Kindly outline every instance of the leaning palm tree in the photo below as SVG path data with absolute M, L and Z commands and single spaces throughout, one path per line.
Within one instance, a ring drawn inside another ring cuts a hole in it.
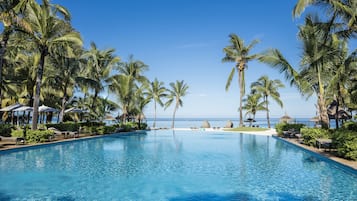
M 261 111 L 266 110 L 266 107 L 264 106 L 265 102 L 261 102 L 262 95 L 258 93 L 254 93 L 254 91 L 252 91 L 252 93 L 248 95 L 247 94 L 247 98 L 243 99 L 244 105 L 243 104 L 243 109 L 247 111 L 246 112 L 245 116 L 250 115 L 248 116 L 252 115 L 251 120 L 254 120 L 256 115 L 257 111 Z M 250 121 L 250 128 L 252 125 L 252 121 Z
M 154 81 L 150 83 L 149 87 L 147 89 L 147 94 L 149 99 L 154 101 L 154 117 L 153 128 L 157 127 L 156 126 L 156 118 L 157 102 L 162 108 L 164 105 L 164 104 L 161 99 L 166 97 L 167 96 L 166 91 L 167 93 L 167 89 L 164 87 L 164 83 L 163 82 L 159 82 L 157 78 L 156 77 Z
M 188 90 L 189 86 L 185 83 L 184 84 L 184 80 L 180 81 L 177 80 L 175 83 L 171 82 L 170 85 L 170 87 L 172 88 L 168 89 L 168 93 L 169 93 L 167 97 L 168 99 L 166 103 L 165 104 L 165 109 L 168 107 L 175 101 L 175 105 L 173 115 L 172 124 L 171 128 L 174 128 L 174 125 L 176 112 L 178 109 L 178 108 L 183 106 L 183 102 L 181 98 L 185 96 L 188 92 Z
M 269 111 L 269 97 L 270 97 L 281 107 L 284 105 L 280 99 L 280 95 L 278 91 L 278 88 L 280 88 L 284 87 L 283 83 L 279 80 L 278 79 L 272 80 L 270 80 L 268 76 L 262 76 L 255 82 L 251 84 L 252 91 L 253 90 L 262 95 L 264 100 L 267 118 L 268 128 L 271 128 L 270 122 Z
M 22 30 L 31 38 L 31 40 L 38 49 L 41 55 L 37 72 L 36 85 L 33 108 L 33 116 L 32 129 L 37 129 L 38 119 L 38 111 L 41 88 L 42 79 L 44 70 L 46 57 L 51 54 L 51 52 L 56 45 L 63 43 L 74 43 L 80 46 L 82 45 L 82 41 L 79 33 L 72 30 L 68 31 L 64 28 L 68 22 L 59 17 L 59 14 L 62 14 L 65 18 L 65 19 L 69 20 L 69 12 L 65 8 L 58 5 L 56 7 L 52 7 L 49 2 L 49 0 L 43 0 L 41 6 L 36 2 L 31 3 L 27 10 L 28 22 L 31 28 L 32 32 L 26 32 L 26 30 Z
M 231 44 L 227 46 L 223 49 L 226 55 L 225 56 L 222 60 L 224 62 L 234 62 L 237 64 L 232 69 L 227 81 L 225 88 L 227 92 L 229 88 L 234 75 L 236 70 L 237 70 L 238 76 L 238 83 L 240 91 L 240 95 L 239 116 L 240 120 L 239 121 L 239 126 L 243 126 L 243 123 L 242 100 L 244 96 L 245 92 L 245 78 L 244 74 L 245 68 L 246 70 L 248 66 L 248 62 L 253 60 L 257 58 L 259 56 L 255 54 L 251 55 L 249 55 L 249 54 L 251 50 L 258 42 L 258 40 L 254 40 L 247 46 L 245 46 L 244 41 L 235 34 L 231 34 L 229 35 Z

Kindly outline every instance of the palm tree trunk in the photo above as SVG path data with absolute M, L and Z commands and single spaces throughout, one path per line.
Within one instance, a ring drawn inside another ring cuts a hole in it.
M 265 96 L 266 107 L 267 113 L 266 114 L 267 118 L 268 128 L 271 128 L 270 121 L 269 113 L 268 102 L 268 98 L 269 97 Z
M 172 124 L 171 128 L 174 128 L 175 118 L 176 111 L 178 107 L 178 105 L 177 103 L 174 109 L 173 115 Z
M 2 96 L 3 96 L 2 92 L 3 80 L 2 74 L 3 70 L 4 62 L 5 61 L 4 57 L 5 55 L 8 42 L 11 31 L 9 27 L 5 26 L 4 28 L 2 40 L 0 46 L 1 44 L 0 51 L 0 107 L 1 109 L 2 101 Z
M 153 128 L 156 128 L 156 101 L 154 101 L 154 117 Z
M 61 107 L 61 111 L 59 117 L 59 122 L 63 122 L 64 113 L 66 105 L 67 89 L 67 82 L 66 82 L 63 90 L 63 94 Z
M 325 101 L 322 95 L 320 94 L 319 93 L 318 99 L 318 103 L 320 114 L 321 124 L 322 128 L 329 128 L 329 119 L 327 113 L 327 109 L 325 103 Z
M 329 119 L 327 113 L 327 109 L 325 103 L 324 93 L 324 89 L 321 83 L 322 83 L 321 78 L 320 69 L 318 65 L 317 67 L 318 83 L 319 88 L 318 97 L 318 104 L 320 112 L 321 125 L 322 123 L 322 128 L 329 128 Z
M 33 113 L 32 128 L 33 130 L 37 130 L 38 121 L 39 113 L 38 108 L 39 110 L 39 101 L 40 97 L 41 85 L 44 68 L 45 62 L 45 58 L 47 54 L 47 50 L 46 48 L 42 48 L 41 53 L 39 67 L 37 73 L 36 82 L 36 86 L 34 99 L 33 108 Z
M 243 119 L 242 104 L 242 100 L 244 95 L 243 82 L 243 71 L 239 69 L 238 68 L 239 75 L 238 73 L 238 77 L 240 92 L 240 97 L 239 101 L 240 99 L 239 108 L 239 127 L 243 127 Z

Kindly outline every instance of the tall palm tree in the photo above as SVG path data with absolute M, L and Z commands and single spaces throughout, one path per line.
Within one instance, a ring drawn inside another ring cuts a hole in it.
M 327 70 L 331 73 L 329 84 L 326 92 L 333 96 L 336 104 L 335 119 L 336 124 L 336 128 L 339 128 L 339 117 L 338 113 L 340 106 L 347 107 L 347 103 L 350 102 L 350 95 L 348 91 L 352 84 L 354 77 L 357 73 L 357 49 L 350 54 L 348 54 L 348 49 L 346 40 L 336 40 L 335 44 L 335 48 L 339 50 L 336 57 L 334 57 Z
M 166 91 L 167 93 L 167 89 L 164 86 L 164 82 L 159 82 L 157 78 L 156 77 L 154 81 L 150 83 L 149 87 L 147 89 L 147 94 L 149 99 L 154 101 L 154 117 L 153 128 L 157 127 L 156 126 L 156 118 L 157 102 L 162 108 L 164 105 L 164 104 L 161 99 L 166 97 L 167 96 Z
M 129 113 L 130 109 L 131 102 L 133 101 L 134 93 L 135 90 L 137 90 L 137 86 L 132 82 L 130 81 L 131 77 L 126 75 L 120 74 L 116 74 L 108 79 L 109 85 L 109 90 L 116 94 L 118 98 L 118 103 L 121 110 L 123 114 L 123 118 L 122 116 L 123 123 L 126 123 L 127 117 Z
M 36 85 L 33 108 L 33 116 L 32 129 L 37 129 L 38 111 L 41 88 L 42 79 L 45 65 L 45 58 L 49 55 L 56 45 L 63 43 L 74 43 L 80 46 L 82 45 L 82 41 L 79 33 L 72 30 L 68 32 L 64 27 L 66 27 L 68 22 L 62 19 L 58 14 L 62 14 L 67 21 L 70 16 L 68 11 L 63 7 L 56 5 L 54 8 L 49 2 L 49 0 L 43 0 L 41 6 L 36 2 L 32 2 L 26 11 L 27 11 L 28 21 L 31 28 L 32 32 L 27 32 L 24 30 L 31 39 L 34 44 L 38 49 L 41 55 L 37 72 Z
M 289 80 L 291 85 L 295 85 L 303 95 L 309 97 L 313 94 L 316 94 L 318 100 L 317 102 L 319 117 L 323 128 L 329 128 L 329 119 L 327 114 L 326 99 L 326 93 L 325 91 L 329 81 L 328 65 L 337 54 L 338 51 L 330 45 L 333 41 L 333 35 L 330 34 L 331 24 L 321 22 L 317 17 L 307 16 L 305 20 L 305 24 L 299 27 L 299 38 L 302 42 L 302 58 L 300 62 L 300 71 L 295 70 L 278 50 L 272 49 L 264 53 L 259 59 L 260 61 L 268 64 L 279 70 L 279 71 L 284 73 L 286 79 Z
M 135 60 L 132 54 L 129 57 L 129 61 L 127 62 L 122 62 L 119 66 L 118 70 L 120 71 L 118 72 L 128 76 L 129 76 L 130 80 L 136 83 L 144 84 L 148 84 L 149 82 L 147 78 L 147 77 L 144 76 L 143 73 L 148 70 L 148 65 L 147 65 L 143 62 L 139 60 Z
M 283 107 L 283 103 L 280 99 L 280 95 L 278 91 L 278 88 L 280 88 L 284 87 L 283 83 L 279 80 L 278 79 L 272 80 L 271 81 L 267 75 L 260 77 L 257 81 L 251 84 L 251 86 L 252 90 L 258 92 L 256 93 L 260 93 L 263 97 L 265 105 L 265 108 L 267 112 L 267 116 L 268 128 L 272 127 L 271 126 L 270 124 L 269 109 L 269 97 L 270 97 L 281 107 Z
M 171 128 L 174 128 L 174 125 L 176 112 L 178 109 L 178 108 L 183 106 L 183 102 L 181 98 L 187 95 L 189 86 L 185 83 L 184 84 L 184 80 L 180 81 L 177 80 L 175 83 L 171 82 L 170 85 L 170 89 L 168 89 L 168 93 L 169 93 L 167 97 L 168 99 L 166 103 L 165 104 L 165 108 L 169 107 L 175 100 L 175 105 L 173 115 L 172 125 Z
M 87 83 L 94 91 L 93 101 L 91 107 L 93 111 L 96 103 L 96 100 L 100 92 L 104 91 L 104 82 L 109 76 L 114 66 L 115 68 L 120 60 L 120 58 L 114 55 L 115 50 L 111 49 L 101 50 L 97 48 L 96 44 L 93 41 L 91 44 L 91 49 L 84 53 L 81 57 L 87 60 L 87 67 L 84 73 L 88 79 L 86 79 Z
M 64 113 L 66 106 L 69 102 L 70 98 L 74 95 L 74 89 L 76 85 L 76 79 L 80 76 L 79 74 L 81 70 L 81 64 L 79 58 L 82 53 L 82 47 L 78 46 L 70 45 L 65 46 L 59 46 L 54 50 L 55 54 L 50 58 L 49 62 L 52 66 L 50 74 L 47 79 L 48 84 L 58 92 L 57 94 L 61 96 L 61 110 L 59 116 L 59 122 L 63 122 Z
M 325 14 L 330 15 L 330 23 L 338 22 L 339 19 L 342 19 L 342 22 L 347 26 L 345 30 L 342 31 L 343 35 L 348 37 L 357 33 L 357 5 L 356 1 L 352 0 L 298 0 L 293 10 L 293 16 L 296 17 L 300 16 L 305 9 L 309 6 L 313 5 L 325 8 L 327 8 Z
M 246 112 L 245 116 L 250 115 L 248 116 L 252 115 L 251 119 L 254 120 L 257 112 L 258 111 L 266 110 L 266 107 L 264 106 L 265 102 L 261 102 L 262 95 L 258 93 L 254 93 L 254 91 L 252 91 L 252 93 L 248 95 L 247 94 L 247 98 L 243 99 L 243 104 L 244 102 L 243 109 L 247 111 Z M 250 121 L 250 126 L 252 126 L 252 121 Z
M 234 62 L 237 64 L 232 69 L 227 81 L 225 88 L 227 92 L 229 88 L 234 75 L 236 70 L 237 70 L 238 76 L 238 83 L 240 91 L 240 95 L 239 116 L 239 126 L 243 126 L 243 123 L 242 100 L 244 96 L 245 92 L 245 78 L 244 74 L 245 68 L 246 70 L 248 66 L 248 62 L 253 60 L 257 58 L 259 56 L 255 54 L 249 55 L 249 54 L 251 50 L 258 42 L 258 40 L 253 40 L 249 45 L 245 46 L 244 41 L 235 34 L 231 34 L 229 35 L 230 39 L 230 45 L 226 46 L 223 50 L 225 53 L 225 57 L 221 60 L 224 62 Z
M 5 61 L 5 56 L 9 39 L 11 34 L 13 33 L 16 28 L 16 27 L 20 27 L 26 30 L 30 33 L 31 29 L 23 18 L 21 17 L 23 13 L 22 14 L 22 10 L 26 5 L 26 1 L 24 0 L 7 0 L 5 1 L 1 1 L 0 4 L 0 21 L 2 22 L 3 26 L 3 30 L 1 34 L 2 37 L 0 43 L 0 107 L 1 109 L 1 105 L 3 96 L 3 86 L 5 86 L 3 82 L 3 69 Z

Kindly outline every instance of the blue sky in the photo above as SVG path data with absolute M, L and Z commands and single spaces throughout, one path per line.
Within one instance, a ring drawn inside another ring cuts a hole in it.
M 278 48 L 293 65 L 298 67 L 301 50 L 297 35 L 298 25 L 302 23 L 303 18 L 293 19 L 291 14 L 296 1 L 288 0 L 279 0 L 271 1 L 261 0 L 255 1 L 223 0 L 152 0 L 148 1 L 140 0 L 103 0 L 99 1 L 71 0 L 57 0 L 52 2 L 63 5 L 72 13 L 72 24 L 82 35 L 86 49 L 93 40 L 100 49 L 114 48 L 117 54 L 122 60 L 127 61 L 130 54 L 149 65 L 149 71 L 144 74 L 151 80 L 157 78 L 168 87 L 169 83 L 178 80 L 184 80 L 189 86 L 189 94 L 183 98 L 184 106 L 177 111 L 177 117 L 238 117 L 239 94 L 236 74 L 228 93 L 225 89 L 226 81 L 234 63 L 222 63 L 220 59 L 224 58 L 223 48 L 229 44 L 229 34 L 234 33 L 241 37 L 247 44 L 257 38 L 261 42 L 253 48 L 252 53 L 258 53 L 270 48 Z M 280 117 L 286 113 L 293 117 L 311 117 L 316 115 L 315 109 L 316 97 L 311 97 L 308 101 L 299 94 L 297 90 L 286 83 L 283 76 L 276 70 L 264 64 L 254 61 L 249 63 L 246 73 L 246 87 L 263 75 L 267 75 L 272 79 L 281 79 L 287 87 L 280 90 L 281 98 L 284 103 L 284 108 L 278 107 L 275 103 L 271 104 L 271 117 Z M 158 108 L 158 117 L 172 117 L 173 107 L 166 109 Z M 146 116 L 151 117 L 154 111 L 151 103 L 145 110 Z M 265 117 L 265 112 L 258 112 L 257 117 Z M 249 93 L 249 87 L 245 90 Z

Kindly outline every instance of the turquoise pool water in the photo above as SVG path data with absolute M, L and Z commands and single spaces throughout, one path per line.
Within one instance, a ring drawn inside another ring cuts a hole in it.
M 354 173 L 281 141 L 271 137 L 239 134 L 222 133 L 178 131 L 174 132 L 170 131 L 151 131 L 146 134 L 116 135 L 87 140 L 13 151 L 0 152 L 0 200 L 119 200 L 167 200 L 171 201 L 200 200 L 216 201 L 221 200 L 272 200 L 297 200 L 357 200 L 357 175 Z

